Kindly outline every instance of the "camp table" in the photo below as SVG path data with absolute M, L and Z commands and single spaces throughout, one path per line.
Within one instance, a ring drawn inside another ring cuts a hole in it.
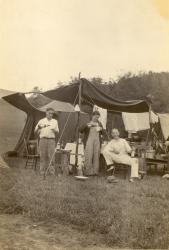
M 55 153 L 55 160 L 56 174 L 58 173 L 62 173 L 62 174 L 67 176 L 69 173 L 70 157 L 70 150 L 58 149 Z
M 163 169 L 165 173 L 167 171 L 168 173 L 167 169 L 168 171 L 168 160 L 162 159 L 150 158 L 146 158 L 146 165 L 149 166 L 149 169 L 153 168 L 151 167 L 154 166 L 156 171 L 157 171 L 157 168 L 159 164 L 163 165 L 164 166 Z

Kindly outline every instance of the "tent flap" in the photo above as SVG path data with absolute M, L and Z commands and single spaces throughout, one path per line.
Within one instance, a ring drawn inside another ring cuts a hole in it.
M 122 112 L 122 118 L 124 123 L 125 129 L 126 131 L 130 131 L 134 132 L 146 130 L 150 128 L 150 123 L 149 114 L 148 112 L 142 113 L 128 113 Z M 151 121 L 153 124 L 158 123 L 158 116 L 153 112 L 151 112 Z
M 162 131 L 163 135 L 165 140 L 167 140 L 169 136 L 169 114 L 158 114 L 159 118 Z

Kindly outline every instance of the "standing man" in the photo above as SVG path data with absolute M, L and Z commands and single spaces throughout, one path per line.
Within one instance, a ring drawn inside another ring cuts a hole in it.
M 40 139 L 39 143 L 40 159 L 40 174 L 43 175 L 48 167 L 55 150 L 56 142 L 56 134 L 59 132 L 58 123 L 56 119 L 53 119 L 54 110 L 51 108 L 47 108 L 46 113 L 46 117 L 40 120 L 39 121 L 35 128 L 35 133 L 38 133 Z M 51 165 L 52 166 L 53 165 L 54 167 L 54 160 Z
M 87 124 L 81 127 L 80 130 L 81 133 L 84 133 L 84 137 L 85 157 L 85 164 L 84 162 L 85 168 L 85 175 L 89 176 L 93 176 L 98 175 L 99 171 L 99 162 L 101 143 L 101 136 L 103 132 L 103 127 L 100 121 L 99 120 L 100 114 L 98 111 L 94 111 L 92 115 L 91 121 Z

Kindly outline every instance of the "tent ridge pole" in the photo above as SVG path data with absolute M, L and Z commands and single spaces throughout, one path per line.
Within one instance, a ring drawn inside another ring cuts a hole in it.
M 82 87 L 81 74 L 81 72 L 79 72 L 79 77 L 78 75 L 79 83 L 79 92 L 78 90 L 79 94 L 79 98 L 78 103 L 79 107 L 78 116 L 77 125 L 77 129 L 76 138 L 77 136 L 76 141 L 76 147 L 75 162 L 75 166 L 77 169 L 78 163 L 78 156 L 79 140 L 79 134 L 80 120 L 81 104 Z
M 82 85 L 81 76 L 81 72 L 79 72 L 79 78 L 78 76 L 79 80 L 79 107 L 81 111 L 81 103 L 82 89 Z

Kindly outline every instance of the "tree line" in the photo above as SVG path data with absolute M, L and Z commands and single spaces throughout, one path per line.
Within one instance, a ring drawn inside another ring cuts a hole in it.
M 110 95 L 116 99 L 123 100 L 131 100 L 140 99 L 145 100 L 148 95 L 152 97 L 152 107 L 155 112 L 165 113 L 169 112 L 169 72 L 165 72 L 157 73 L 154 72 L 142 73 L 135 75 L 129 72 L 129 73 L 119 77 L 117 81 L 111 80 L 105 83 L 101 77 L 94 77 L 88 80 L 97 86 L 103 91 L 109 95 Z M 29 99 L 34 106 L 38 107 L 42 106 L 46 104 L 51 100 L 41 95 L 33 94 Z M 72 76 L 70 80 L 67 84 L 71 84 L 78 81 L 78 78 Z M 59 82 L 56 87 L 60 86 L 65 85 L 65 83 Z M 39 88 L 36 86 L 34 89 L 37 91 Z

